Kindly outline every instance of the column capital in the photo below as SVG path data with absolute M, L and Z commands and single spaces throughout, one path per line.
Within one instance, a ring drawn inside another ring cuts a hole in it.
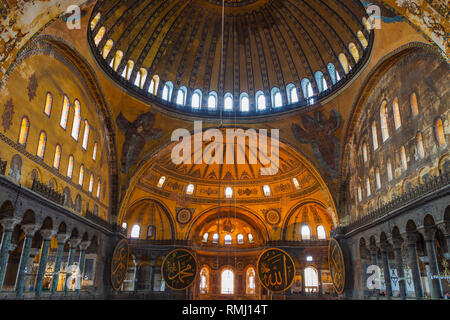
M 80 242 L 81 240 L 81 238 L 79 237 L 74 237 L 76 238 L 72 238 L 68 240 L 68 241 L 70 248 L 76 248 Z
M 21 225 L 21 227 L 26 237 L 33 237 L 35 233 L 37 230 L 37 226 L 34 224 L 23 224 L 25 225 Z
M 15 226 L 20 222 L 20 219 L 16 217 L 8 217 L 1 219 L 0 222 L 5 230 L 6 231 L 13 231 Z
M 380 250 L 384 252 L 386 252 L 390 245 L 388 241 L 386 240 L 382 240 L 384 241 L 380 241 Z
M 56 230 L 50 229 L 44 229 L 40 230 L 41 235 L 45 242 L 46 241 L 50 241 L 52 237 L 56 234 Z
M 80 250 L 84 251 L 85 250 L 88 248 L 91 242 L 92 241 L 86 240 L 82 241 L 81 241 L 80 245 L 79 243 L 80 249 Z
M 423 232 L 424 237 L 425 241 L 434 241 L 434 239 L 436 231 L 436 227 L 434 226 L 426 226 L 428 227 L 424 227 Z
M 398 236 L 399 237 L 395 237 L 391 240 L 393 240 L 393 243 L 394 249 L 398 249 L 397 250 L 402 248 L 402 245 L 404 241 L 402 237 Z
M 58 244 L 64 245 L 69 238 L 71 236 L 68 234 L 57 234 L 56 237 Z
M 419 235 L 417 231 L 412 231 L 414 232 L 407 232 L 406 237 L 407 241 L 409 246 L 415 246 L 417 241 L 419 237 Z
M 378 253 L 378 247 L 376 245 L 372 244 L 369 246 L 370 253 L 373 255 L 374 255 Z

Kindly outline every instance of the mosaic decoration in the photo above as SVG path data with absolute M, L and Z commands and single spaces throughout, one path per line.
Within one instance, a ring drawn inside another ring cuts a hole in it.
M 121 239 L 117 244 L 114 250 L 111 265 L 111 280 L 112 286 L 115 291 L 119 290 L 122 284 L 125 279 L 128 266 L 129 248 L 128 243 L 126 239 Z
M 328 252 L 329 269 L 331 274 L 332 281 L 337 293 L 341 294 L 344 292 L 345 284 L 345 266 L 343 254 L 341 247 L 336 239 L 332 238 L 330 240 Z
M 292 258 L 283 250 L 276 248 L 271 248 L 263 251 L 258 260 L 257 265 L 257 272 L 261 285 L 268 290 L 274 292 L 282 292 L 290 288 L 293 283 L 295 275 L 295 267 Z
M 178 210 L 176 218 L 178 223 L 182 224 L 186 224 L 189 223 L 192 217 L 192 212 L 187 208 L 183 208 L 179 210 Z
M 162 270 L 161 272 L 166 285 L 172 289 L 177 290 L 183 290 L 187 288 L 192 285 L 195 279 L 197 271 L 197 262 L 195 256 L 189 251 L 185 249 L 176 249 L 171 251 L 164 260 L 162 266 Z
M 38 87 L 38 83 L 36 75 L 36 73 L 34 73 L 29 77 L 28 82 L 28 86 L 27 86 L 29 101 L 32 101 L 36 96 L 37 89 Z
M 135 121 L 131 122 L 124 117 L 122 113 L 119 114 L 116 121 L 118 127 L 125 135 L 124 143 L 122 147 L 121 170 L 124 173 L 128 173 L 131 166 L 134 165 L 143 149 L 146 142 L 158 138 L 162 136 L 162 130 L 153 128 L 155 120 L 155 115 L 148 111 L 147 113 L 141 114 Z
M 325 116 L 321 111 L 317 111 L 314 118 L 308 115 L 301 117 L 302 127 L 295 123 L 292 124 L 292 131 L 297 140 L 301 143 L 311 144 L 315 155 L 321 165 L 332 177 L 336 176 L 337 172 L 340 147 L 340 141 L 335 135 L 335 133 L 340 126 L 341 122 L 341 115 L 333 108 L 328 119 Z
M 2 124 L 4 132 L 6 132 L 11 126 L 14 113 L 14 105 L 12 99 L 10 99 L 5 103 L 4 110 L 2 117 Z
M 263 210 L 267 223 L 268 223 L 273 226 L 279 224 L 279 223 L 281 219 L 280 215 L 278 211 L 274 209 L 269 209 L 267 210 Z

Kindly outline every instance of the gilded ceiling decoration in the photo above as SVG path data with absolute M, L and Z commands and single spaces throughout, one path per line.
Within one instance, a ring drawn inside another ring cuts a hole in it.
M 226 1 L 223 39 L 222 26 L 221 1 L 204 0 L 132 1 L 113 0 L 98 2 L 93 11 L 87 38 L 95 56 L 105 71 L 131 94 L 147 102 L 157 102 L 158 106 L 182 113 L 187 112 L 200 116 L 225 117 L 263 115 L 269 112 L 283 112 L 291 109 L 314 104 L 342 87 L 361 68 L 371 51 L 373 34 L 366 29 L 362 19 L 366 13 L 361 3 L 356 0 L 301 0 L 292 1 L 270 0 Z M 259 101 L 261 94 L 264 98 L 264 102 Z

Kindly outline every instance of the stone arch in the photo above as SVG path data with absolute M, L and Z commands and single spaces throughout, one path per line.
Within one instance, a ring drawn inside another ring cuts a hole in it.
M 1 205 L 0 210 L 0 220 L 4 218 L 6 218 L 13 217 L 14 213 L 14 207 L 12 202 L 8 200 L 7 200 Z

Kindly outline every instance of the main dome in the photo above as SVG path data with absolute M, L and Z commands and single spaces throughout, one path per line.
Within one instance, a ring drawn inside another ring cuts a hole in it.
M 88 40 L 95 57 L 106 73 L 117 82 L 130 94 L 144 101 L 173 112 L 225 118 L 261 116 L 283 112 L 316 104 L 341 88 L 355 75 L 368 59 L 373 41 L 373 36 L 365 16 L 366 12 L 359 0 L 225 0 L 224 22 L 222 27 L 222 0 L 157 0 L 133 1 L 111 0 L 98 2 L 93 11 L 88 32 Z

